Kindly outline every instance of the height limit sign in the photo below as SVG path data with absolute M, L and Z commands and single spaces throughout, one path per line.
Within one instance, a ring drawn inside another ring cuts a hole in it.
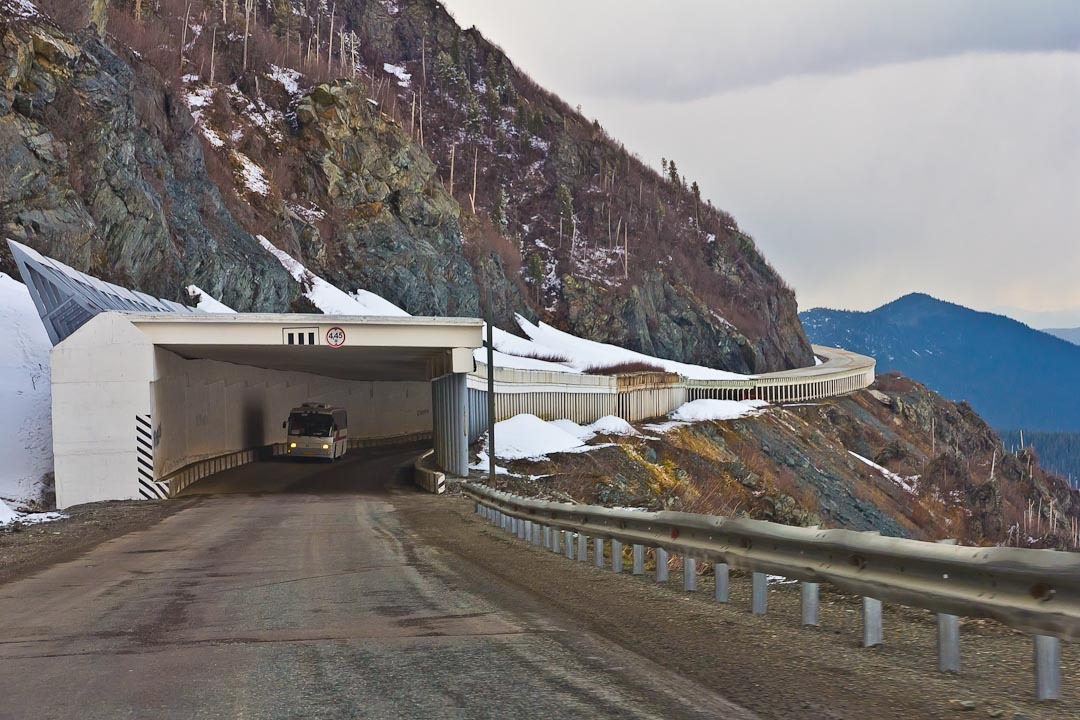
M 346 337 L 345 331 L 340 326 L 335 326 L 327 330 L 326 335 L 326 341 L 329 346 L 334 348 L 342 346 L 345 343 Z

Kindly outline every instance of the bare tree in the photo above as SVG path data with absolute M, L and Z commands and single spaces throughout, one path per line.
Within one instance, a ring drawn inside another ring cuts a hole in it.
M 210 62 L 210 76 L 209 81 L 212 86 L 214 82 L 215 68 L 216 33 L 218 27 L 215 25 L 212 35 L 211 57 Z
M 245 8 L 245 22 L 244 35 L 243 58 L 243 70 L 245 73 L 248 68 L 248 45 L 250 33 L 250 20 L 255 4 L 255 0 L 244 0 Z

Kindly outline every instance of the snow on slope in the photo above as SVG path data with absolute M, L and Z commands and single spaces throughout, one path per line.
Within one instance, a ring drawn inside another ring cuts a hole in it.
M 237 312 L 224 304 L 195 285 L 190 285 L 185 288 L 188 296 L 192 298 L 199 297 L 196 306 L 198 309 L 208 313 L 233 314 Z
M 410 316 L 407 312 L 381 297 L 365 290 L 359 290 L 350 295 L 307 270 L 305 266 L 283 251 L 277 248 L 261 234 L 257 238 L 262 246 L 273 255 L 294 278 L 304 286 L 310 288 L 304 294 L 319 310 L 326 314 L 352 316 L 405 317 Z
M 541 355 L 550 355 L 568 358 L 567 365 L 577 372 L 584 372 L 590 368 L 624 363 L 641 362 L 657 365 L 668 371 L 693 380 L 716 380 L 739 379 L 746 377 L 738 374 L 654 357 L 608 344 L 580 338 L 542 323 L 534 324 L 523 317 L 515 316 L 518 324 L 531 341 L 532 352 Z
M 731 420 L 759 414 L 761 408 L 768 406 L 767 402 L 759 400 L 741 401 L 706 399 L 702 399 L 685 403 L 670 414 L 673 420 L 690 422 Z
M 542 457 L 550 453 L 562 452 L 575 449 L 583 445 L 580 439 L 557 426 L 530 414 L 521 414 L 495 424 L 495 454 L 497 458 L 510 460 Z
M 0 458 L 0 516 L 6 516 L 9 509 L 4 501 L 16 506 L 38 497 L 44 477 L 53 471 L 49 361 L 51 344 L 25 285 L 0 272 L 0 318 L 7 329 L 6 340 L 0 348 Z
M 878 471 L 881 475 L 895 483 L 909 493 L 914 494 L 917 492 L 917 482 L 920 476 L 915 476 L 905 477 L 893 472 L 882 466 L 852 451 L 848 451 L 849 454 L 868 466 Z

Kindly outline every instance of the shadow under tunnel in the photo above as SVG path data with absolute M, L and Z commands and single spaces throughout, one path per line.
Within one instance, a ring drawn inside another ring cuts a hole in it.
M 430 449 L 430 441 L 421 441 L 412 443 L 354 449 L 334 462 L 307 458 L 299 459 L 282 456 L 229 469 L 199 480 L 178 493 L 177 498 L 201 495 L 253 494 L 351 494 L 374 495 L 385 494 L 394 488 L 421 491 L 412 484 L 413 464 L 420 455 Z

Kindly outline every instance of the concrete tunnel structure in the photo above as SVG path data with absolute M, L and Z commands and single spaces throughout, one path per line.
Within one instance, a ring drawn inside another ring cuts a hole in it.
M 287 438 L 283 423 L 291 408 L 306 402 L 324 402 L 347 408 L 351 445 L 378 439 L 432 437 L 436 463 L 450 474 L 468 474 L 468 419 L 466 374 L 474 370 L 473 350 L 482 346 L 482 320 L 470 318 L 375 317 L 281 314 L 207 314 L 105 283 L 9 242 L 54 346 L 51 355 L 53 441 L 57 507 L 105 500 L 167 497 L 175 492 L 174 484 L 196 466 L 216 468 L 215 459 L 263 457 Z

